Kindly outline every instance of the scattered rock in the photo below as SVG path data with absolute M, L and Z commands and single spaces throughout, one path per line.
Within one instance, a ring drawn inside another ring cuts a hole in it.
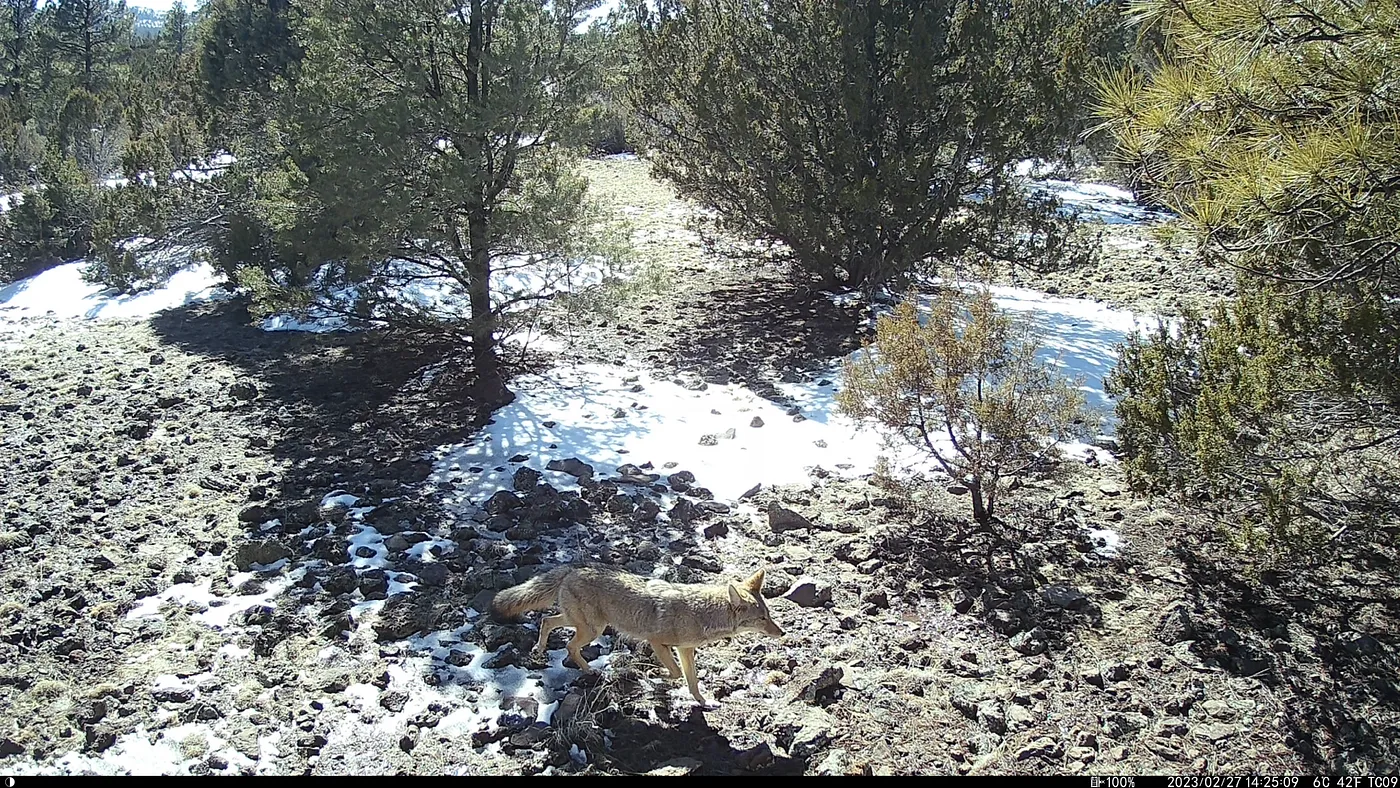
M 696 759 L 682 757 L 667 761 L 646 772 L 645 776 L 685 776 L 690 775 L 702 767 L 702 763 Z
M 701 571 L 713 574 L 720 574 L 723 570 L 723 565 L 713 558 L 709 556 L 701 555 L 688 555 L 682 559 L 681 565 Z
M 443 563 L 432 563 L 420 564 L 412 568 L 412 572 L 424 587 L 433 588 L 439 588 L 445 586 L 449 576 L 449 570 Z
M 975 717 L 979 724 L 994 733 L 1001 734 L 1007 731 L 1007 723 L 1005 714 L 1002 704 L 995 700 L 985 700 L 977 705 Z
M 1008 729 L 1014 731 L 1030 729 L 1036 724 L 1036 717 L 1031 711 L 1022 706 L 1012 702 L 1006 706 L 1005 713 Z
M 730 528 L 728 524 L 722 521 L 717 521 L 706 526 L 703 530 L 704 537 L 713 539 L 725 536 L 729 534 Z
M 594 467 L 575 457 L 563 460 L 551 460 L 546 466 L 547 470 L 566 473 L 580 479 L 591 479 L 594 474 Z
M 267 506 L 261 505 L 250 505 L 240 510 L 238 517 L 239 521 L 243 523 L 254 524 L 260 524 L 274 518 L 272 512 Z
M 156 702 L 180 704 L 190 702 L 195 696 L 196 688 L 186 685 L 163 685 L 152 689 L 151 696 Z
M 838 748 L 830 751 L 817 767 L 817 776 L 843 776 L 847 774 L 848 766 L 848 755 L 846 750 Z
M 1048 643 L 1039 627 L 1031 630 L 1018 633 L 1010 638 L 1009 643 L 1012 649 L 1023 655 L 1032 656 L 1044 653 L 1048 647 Z
M 514 492 L 507 490 L 499 490 L 490 497 L 483 507 L 488 514 L 497 515 L 506 513 L 519 508 L 523 505 L 519 496 Z
M 698 442 L 698 445 L 707 447 L 718 446 L 718 438 L 712 434 L 706 434 L 701 436 Z
M 883 589 L 876 589 L 864 592 L 861 598 L 863 602 L 870 604 L 880 609 L 885 609 L 889 607 L 889 602 L 887 592 Z
M 764 423 L 761 417 L 756 416 L 751 419 L 749 426 L 752 428 L 760 428 L 764 426 Z
M 639 503 L 634 513 L 637 519 L 643 522 L 653 522 L 660 512 L 660 507 L 654 500 L 647 498 Z
M 1071 586 L 1060 584 L 1045 586 L 1041 591 L 1042 599 L 1051 606 L 1072 610 L 1083 609 L 1088 603 L 1088 597 L 1077 589 Z
M 844 670 L 839 666 L 827 666 L 814 678 L 801 682 L 797 690 L 792 694 L 790 702 L 802 701 L 811 704 L 816 704 L 820 696 L 834 689 L 839 688 L 844 677 Z
M 392 713 L 396 714 L 402 711 L 405 707 L 409 699 L 408 693 L 396 690 L 382 693 L 379 699 L 379 705 L 383 708 Z
M 1190 736 L 1213 743 L 1217 743 L 1230 738 L 1236 734 L 1236 727 L 1221 723 L 1208 723 L 1191 726 Z
M 768 742 L 762 742 L 748 749 L 736 754 L 736 765 L 747 771 L 760 771 L 775 762 L 775 756 Z
M 1383 653 L 1385 649 L 1379 640 L 1368 634 L 1355 635 L 1355 633 L 1349 633 L 1341 637 L 1340 641 L 1342 648 L 1354 655 L 1366 657 L 1375 656 Z
M 1148 718 L 1143 714 L 1136 712 L 1113 712 L 1106 716 L 1102 725 L 1102 732 L 1111 738 L 1118 739 L 1126 735 L 1146 728 L 1149 724 Z
M 780 746 L 784 747 L 792 757 L 799 759 L 809 759 L 829 742 L 836 727 L 834 719 L 822 709 L 806 706 L 788 706 L 775 719 L 772 729 Z
M 79 725 L 84 727 L 98 723 L 108 714 L 107 703 L 102 699 L 93 699 L 79 704 L 72 712 L 73 719 Z
M 979 706 L 983 703 L 994 698 L 996 694 L 996 688 L 992 685 L 981 682 L 963 682 L 954 684 L 949 694 L 949 701 L 955 708 L 971 719 L 976 719 Z
M 88 749 L 100 753 L 112 747 L 116 742 L 116 733 L 106 724 L 98 724 L 87 727 L 85 731 L 85 741 Z
M 1062 749 L 1058 742 L 1048 737 L 1041 737 L 1030 744 L 1018 750 L 1015 755 L 1016 760 L 1021 761 L 1039 758 L 1049 760 L 1056 760 L 1060 757 Z
M 512 479 L 512 485 L 514 489 L 519 492 L 527 492 L 533 490 L 542 477 L 541 473 L 532 468 L 526 467 L 520 467 L 514 473 Z
M 632 497 L 621 493 L 617 493 L 610 498 L 605 505 L 608 512 L 616 514 L 627 514 L 632 512 L 636 508 L 636 504 Z
M 830 586 L 811 578 L 802 578 L 793 583 L 791 587 L 781 596 L 804 608 L 820 607 L 830 602 L 832 597 L 832 590 Z
M 771 502 L 768 509 L 768 523 L 771 530 L 775 533 L 780 533 L 791 530 L 812 528 L 813 524 L 804 516 L 775 502 Z
M 241 571 L 249 571 L 253 565 L 268 565 L 291 556 L 291 550 L 285 545 L 275 539 L 262 539 L 241 544 L 235 552 L 234 561 L 235 566 Z
M 228 389 L 228 393 L 233 399 L 241 401 L 247 401 L 255 399 L 259 393 L 258 387 L 254 383 L 247 381 L 239 381 L 232 384 Z
M 387 602 L 381 610 L 373 626 L 375 632 L 379 640 L 401 640 L 421 631 L 425 631 L 434 627 L 440 612 L 433 603 L 414 594 L 398 594 Z
M 1190 641 L 1198 639 L 1197 632 L 1188 607 L 1185 603 L 1177 603 L 1167 610 L 1158 621 L 1156 629 L 1157 639 L 1167 645 L 1173 645 L 1180 642 Z
M 704 512 L 691 501 L 685 498 L 679 498 L 669 511 L 668 515 L 672 522 L 684 525 L 701 518 L 704 516 Z

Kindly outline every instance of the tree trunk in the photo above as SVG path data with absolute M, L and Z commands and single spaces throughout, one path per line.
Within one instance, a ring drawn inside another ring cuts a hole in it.
M 980 525 L 985 526 L 989 524 L 991 516 L 991 511 L 986 502 L 984 496 L 984 492 L 980 483 L 973 481 L 968 485 L 972 500 L 974 520 Z
M 475 192 L 468 204 L 468 234 L 465 258 L 471 311 L 470 327 L 475 377 L 474 394 L 479 404 L 491 410 L 509 403 L 515 396 L 506 386 L 496 347 L 496 316 L 491 303 L 490 283 L 491 275 L 488 191 L 492 174 L 485 135 L 473 135 L 463 153 L 479 166 Z M 486 20 L 486 11 L 481 0 L 471 0 L 469 7 L 468 29 L 469 41 L 467 59 L 468 74 L 467 85 L 468 103 L 476 108 L 485 100 L 486 80 L 482 67 Z M 463 249 L 457 235 L 459 255 Z
M 479 403 L 490 410 L 510 403 L 516 396 L 506 387 L 504 375 L 496 349 L 496 316 L 492 307 L 490 295 L 490 280 L 491 270 L 489 248 L 487 244 L 487 220 L 483 210 L 468 218 L 469 248 L 466 262 L 469 285 L 469 299 L 471 310 L 470 326 L 475 380 L 474 395 Z

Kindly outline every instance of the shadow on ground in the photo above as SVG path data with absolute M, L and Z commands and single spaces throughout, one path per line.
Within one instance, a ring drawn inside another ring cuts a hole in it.
M 162 340 L 187 352 L 235 365 L 246 376 L 233 387 L 230 409 L 240 410 L 253 431 L 252 446 L 263 448 L 286 468 L 254 491 L 250 504 L 263 510 L 242 517 L 251 530 L 275 516 L 291 534 L 317 522 L 316 507 L 322 496 L 337 489 L 378 498 L 400 495 L 405 485 L 416 485 L 428 476 L 432 466 L 422 453 L 464 435 L 484 414 L 469 398 L 470 366 L 462 346 L 444 340 L 374 331 L 347 333 L 264 332 L 253 325 L 242 299 L 170 310 L 156 317 L 152 324 Z M 400 508 L 427 506 L 432 502 L 408 500 Z M 431 515 L 425 510 L 404 514 L 409 519 Z
M 694 371 L 709 382 L 740 382 L 770 400 L 779 394 L 772 381 L 798 382 L 803 379 L 795 373 L 824 366 L 858 348 L 862 308 L 839 306 L 812 289 L 776 276 L 757 273 L 750 279 L 727 284 L 699 293 L 697 300 L 678 305 L 677 322 L 687 327 L 682 331 L 669 331 L 661 351 L 679 369 Z
M 1400 585 L 1393 534 L 1376 533 L 1377 540 L 1354 544 L 1327 563 L 1262 572 L 1256 580 L 1203 550 L 1184 548 L 1177 550 L 1200 602 L 1197 606 L 1224 623 L 1218 627 L 1198 626 L 1195 650 L 1204 659 L 1232 673 L 1257 678 L 1289 700 L 1282 708 L 1290 746 L 1303 757 L 1339 774 L 1393 774 L 1400 766 Z

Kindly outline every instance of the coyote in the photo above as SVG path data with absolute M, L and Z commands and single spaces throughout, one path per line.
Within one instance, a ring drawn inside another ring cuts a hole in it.
M 700 693 L 695 663 L 696 647 L 748 631 L 760 632 L 775 638 L 784 632 L 772 619 L 760 592 L 764 574 L 762 569 L 740 583 L 712 585 L 674 584 L 606 567 L 562 566 L 537 576 L 520 585 L 498 592 L 491 603 L 493 614 L 502 619 L 512 619 L 526 611 L 542 610 L 557 602 L 560 613 L 542 618 L 536 650 L 543 650 L 553 629 L 572 626 L 576 632 L 566 646 L 575 664 L 584 672 L 592 672 L 580 649 L 600 635 L 609 624 L 619 632 L 647 641 L 672 678 L 684 676 L 694 699 L 703 706 L 708 705 Z M 679 667 L 670 649 L 674 646 L 679 653 Z

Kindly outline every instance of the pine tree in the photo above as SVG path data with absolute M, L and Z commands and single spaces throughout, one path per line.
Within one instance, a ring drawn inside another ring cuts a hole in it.
M 53 19 L 55 49 L 69 59 L 81 74 L 82 86 L 90 92 L 95 90 L 104 65 L 116 46 L 127 39 L 130 33 L 133 19 L 122 0 L 57 0 Z
M 34 37 L 38 0 L 4 0 L 0 7 L 0 21 L 3 25 L 3 55 L 5 67 L 5 95 L 13 99 L 20 97 L 24 85 L 26 58 L 30 55 L 31 43 Z
M 169 50 L 177 61 L 183 59 L 189 50 L 191 34 L 191 16 L 187 11 L 183 3 L 177 0 L 166 13 L 159 39 L 163 46 Z
M 1400 5 L 1336 0 L 1142 0 L 1131 8 L 1143 31 L 1163 41 L 1156 65 L 1125 71 L 1103 81 L 1101 111 L 1124 156 L 1157 198 L 1182 215 L 1206 261 L 1236 266 L 1240 299 L 1174 333 L 1163 331 L 1130 343 L 1111 383 L 1119 398 L 1120 428 L 1139 487 L 1173 489 L 1220 512 L 1246 543 L 1287 552 L 1400 513 L 1400 474 L 1391 460 L 1400 441 L 1400 78 Z
M 401 282 L 427 273 L 452 282 L 471 307 L 468 328 L 480 401 L 494 405 L 511 400 L 495 348 L 502 314 L 542 296 L 530 287 L 506 293 L 492 283 L 514 270 L 566 272 L 590 251 L 591 206 L 567 148 L 575 140 L 584 101 L 597 78 L 579 52 L 579 15 L 597 2 L 555 3 L 542 0 L 408 0 L 390 5 L 364 0 L 321 0 L 312 3 L 298 39 L 306 49 L 288 105 L 288 159 L 297 165 L 286 184 L 304 217 L 300 257 L 324 261 L 347 260 L 341 275 L 351 281 Z M 389 261 L 410 261 L 418 267 L 406 275 Z M 446 315 L 403 314 L 401 319 L 432 320 Z

